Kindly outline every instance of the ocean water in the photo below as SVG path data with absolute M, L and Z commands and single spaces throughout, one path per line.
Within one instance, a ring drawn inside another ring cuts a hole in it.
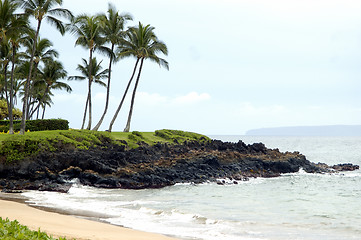
M 105 189 L 98 189 L 80 185 L 74 179 L 74 185 L 67 194 L 49 192 L 29 191 L 22 194 L 29 199 L 30 204 L 64 210 L 75 215 L 86 215 L 98 217 L 103 221 L 118 225 L 140 230 L 174 236 L 180 239 L 227 240 L 256 240 L 288 240 L 292 239 L 309 240 L 324 240 L 361 239 L 361 170 L 350 172 L 327 174 L 308 174 L 301 170 L 297 173 L 285 174 L 280 177 L 267 179 L 263 178 L 252 179 L 238 184 L 220 185 L 209 183 L 197 185 L 191 183 L 177 185 L 160 189 L 133 190 Z M 278 148 L 282 151 L 298 151 L 304 154 L 310 160 L 314 162 L 324 162 L 328 164 L 349 163 L 361 165 L 361 137 L 290 137 L 210 136 L 219 140 L 235 142 L 240 139 L 246 143 L 263 142 L 268 148 Z

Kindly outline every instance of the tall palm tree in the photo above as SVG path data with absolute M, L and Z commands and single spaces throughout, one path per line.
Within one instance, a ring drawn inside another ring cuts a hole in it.
M 1 73 L 1 98 L 3 98 L 5 94 L 5 98 L 7 101 L 8 103 L 8 80 L 7 82 L 8 74 L 8 69 L 11 59 L 11 46 L 9 41 L 4 39 L 2 39 L 0 43 L 0 53 Z M 9 108 L 9 103 L 8 106 Z
M 129 132 L 136 92 L 139 82 L 143 65 L 145 59 L 148 59 L 164 67 L 168 70 L 169 68 L 168 62 L 165 59 L 158 57 L 158 53 L 161 53 L 167 56 L 168 52 L 167 46 L 161 41 L 160 42 L 154 32 L 154 28 L 149 25 L 144 26 L 139 22 L 138 26 L 130 28 L 127 32 L 126 40 L 119 49 L 118 54 L 120 58 L 131 56 L 136 58 L 136 63 L 134 68 L 133 73 L 123 96 L 123 98 L 110 124 L 109 130 L 111 131 L 112 127 L 122 105 L 126 94 L 129 88 L 131 82 L 135 74 L 138 63 L 140 62 L 140 65 L 135 85 L 132 96 L 130 109 L 126 126 L 123 132 Z
M 107 69 L 106 69 L 102 71 L 102 67 L 101 65 L 102 61 L 98 63 L 95 57 L 91 60 L 91 64 L 90 64 L 86 61 L 88 60 L 82 59 L 83 64 L 78 64 L 77 69 L 81 74 L 82 75 L 75 76 L 71 76 L 67 79 L 72 80 L 82 80 L 91 79 L 91 82 L 88 84 L 91 86 L 93 82 L 100 85 L 105 87 L 106 85 L 102 80 L 107 78 L 109 70 Z M 82 130 L 84 127 L 85 121 L 88 107 L 92 107 L 88 103 L 91 102 L 91 88 L 88 88 L 88 92 L 90 91 L 90 95 L 89 92 L 88 94 L 85 106 L 84 115 L 83 114 Z M 90 79 L 89 76 L 89 70 L 91 71 L 90 74 Z
M 44 66 L 43 68 L 40 72 L 40 80 L 34 85 L 42 85 L 44 89 L 43 94 L 42 92 L 42 97 L 38 103 L 37 107 L 30 112 L 30 119 L 34 113 L 38 110 L 43 103 L 50 90 L 54 89 L 63 90 L 63 89 L 67 91 L 67 92 L 71 92 L 72 91 L 71 87 L 67 84 L 59 80 L 65 79 L 67 77 L 67 73 L 63 66 L 60 62 L 56 61 L 46 61 Z
M 132 20 L 132 17 L 128 14 L 119 14 L 119 13 L 112 4 L 109 4 L 108 9 L 108 14 L 100 16 L 103 27 L 101 29 L 102 34 L 104 35 L 107 42 L 111 44 L 110 51 L 109 68 L 107 87 L 106 101 L 104 111 L 99 121 L 93 129 L 93 130 L 97 131 L 101 125 L 107 112 L 109 104 L 110 87 L 111 79 L 112 63 L 116 61 L 116 58 L 114 58 L 114 50 L 115 46 L 119 44 L 123 41 L 125 34 L 124 28 L 127 21 Z
M 79 45 L 89 50 L 89 61 L 87 62 L 92 62 L 93 56 L 93 52 L 96 50 L 104 50 L 103 45 L 105 42 L 105 38 L 102 37 L 100 33 L 101 27 L 101 22 L 99 16 L 80 15 L 75 18 L 69 28 L 72 33 L 77 36 L 76 40 L 75 45 Z M 92 113 L 91 90 L 91 85 L 93 81 L 92 76 L 92 64 L 89 64 L 88 73 L 88 92 L 86 110 L 88 107 L 89 115 L 89 119 L 87 129 L 90 130 L 92 121 Z
M 33 61 L 35 53 L 35 47 L 36 47 L 42 21 L 45 19 L 59 30 L 62 35 L 65 33 L 65 28 L 61 20 L 60 20 L 54 16 L 61 16 L 67 18 L 73 18 L 72 14 L 69 10 L 59 7 L 64 2 L 61 0 L 16 0 L 21 3 L 21 7 L 24 9 L 26 14 L 34 17 L 37 22 L 37 26 L 36 31 L 34 36 L 34 40 L 32 52 L 30 60 L 30 67 L 25 86 L 25 91 L 23 107 L 23 115 L 20 130 L 20 134 L 25 134 L 25 121 L 27 117 L 28 107 L 28 100 L 30 84 L 30 80 L 32 75 L 33 65 Z

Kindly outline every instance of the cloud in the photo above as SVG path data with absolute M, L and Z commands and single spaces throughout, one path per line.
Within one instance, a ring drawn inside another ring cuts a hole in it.
M 55 103 L 62 102 L 62 103 L 66 102 L 70 102 L 85 103 L 86 97 L 86 95 L 73 93 L 72 94 L 62 93 L 56 93 L 53 98 L 53 102 Z
M 160 94 L 156 93 L 139 92 L 137 95 L 138 101 L 139 99 L 140 104 L 149 105 L 156 105 L 166 103 L 168 99 L 166 96 L 161 96 Z
M 285 106 L 279 105 L 260 106 L 256 106 L 249 102 L 244 102 L 240 104 L 239 110 L 242 114 L 247 115 L 256 115 L 260 116 L 262 115 L 266 116 L 269 115 L 273 115 L 287 112 L 287 110 Z
M 203 101 L 206 101 L 211 99 L 211 96 L 207 93 L 202 93 L 200 94 L 196 92 L 191 92 L 186 95 L 177 97 L 173 99 L 172 98 L 172 103 L 179 104 L 191 104 Z

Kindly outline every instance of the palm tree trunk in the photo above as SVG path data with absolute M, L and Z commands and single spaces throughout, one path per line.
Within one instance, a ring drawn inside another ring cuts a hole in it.
M 39 33 L 41 24 L 41 20 L 39 20 L 38 23 L 37 30 L 34 39 L 33 47 L 31 56 L 30 61 L 30 67 L 28 76 L 26 82 L 25 87 L 25 91 L 24 98 L 23 107 L 22 111 L 23 113 L 21 121 L 20 131 L 19 135 L 24 135 L 25 131 L 26 123 L 26 114 L 28 111 L 28 103 L 27 105 L 29 94 L 30 82 L 31 74 L 32 76 L 33 61 L 35 53 L 36 46 L 37 40 Z
M 144 60 L 144 58 L 142 58 L 141 63 L 138 74 L 137 78 L 133 92 L 132 97 L 130 109 L 129 113 L 128 118 L 127 124 L 124 130 L 124 132 L 129 132 L 130 128 L 130 126 L 132 115 L 134 103 L 136 92 L 140 77 L 143 64 Z
M 38 121 L 39 117 L 39 110 L 41 109 L 37 108 L 37 116 L 36 118 Z
M 44 104 L 42 116 L 42 119 L 44 119 L 45 112 L 46 106 L 46 104 Z
M 14 108 L 13 97 L 14 79 L 15 61 L 15 57 L 16 49 L 14 48 L 13 47 L 12 65 L 11 75 L 10 86 L 10 107 L 11 111 L 9 113 L 9 134 L 14 134 L 13 119 L 13 113 L 12 109 Z
M 29 118 L 32 118 L 33 114 L 37 111 L 38 111 L 41 105 L 44 101 L 46 96 L 48 93 L 50 87 L 49 84 L 47 84 L 44 94 L 38 104 L 36 108 L 32 110 L 30 116 L 29 114 Z
M 99 121 L 93 129 L 95 131 L 97 131 L 101 125 L 107 112 L 109 103 L 110 87 L 111 75 L 111 71 L 113 59 L 114 45 L 115 44 L 112 44 L 111 49 L 111 53 L 112 53 L 110 57 L 109 66 L 108 70 L 109 70 L 108 76 L 107 91 L 105 107 L 104 111 Z
M 7 62 L 4 67 L 4 74 L 5 93 L 6 99 L 8 110 L 8 116 L 10 121 L 9 128 L 9 134 L 14 134 L 13 130 L 13 126 L 11 126 L 12 128 L 11 130 L 10 125 L 12 122 L 12 117 L 13 119 L 12 112 L 12 108 L 11 99 L 9 99 L 8 92 L 7 76 L 7 72 L 8 64 Z M 14 68 L 14 61 L 12 64 L 12 72 Z M 10 92 L 12 92 L 12 88 L 11 86 Z
M 88 95 L 85 106 L 84 117 L 83 115 L 83 120 L 82 124 L 81 129 L 84 129 L 85 123 L 87 112 L 89 97 L 89 95 Z
M 122 99 L 119 105 L 111 122 L 109 126 L 109 127 L 108 131 L 110 132 L 112 131 L 112 127 L 117 117 L 122 106 L 128 91 L 135 74 L 137 67 L 138 64 L 140 59 L 138 57 L 131 77 L 129 81 L 125 91 L 123 95 Z
M 89 130 L 91 129 L 92 117 L 92 110 L 91 93 L 92 75 L 92 48 L 90 49 L 89 64 L 88 75 L 89 79 L 88 90 L 88 103 L 89 107 L 88 112 L 89 110 L 89 116 L 87 130 Z
M 39 63 L 37 61 L 34 65 L 33 70 L 33 77 L 31 79 L 33 80 L 30 88 L 29 89 L 28 111 L 27 110 L 26 120 L 27 120 L 31 119 L 33 114 L 29 114 L 33 112 L 34 107 L 33 105 L 30 111 L 30 104 L 34 105 L 35 103 L 36 102 L 32 100 L 35 100 L 34 93 L 34 80 L 36 77 L 37 72 Z
M 3 72 L 4 70 L 3 74 L 4 78 L 4 88 L 6 103 L 7 101 L 8 112 L 10 112 L 10 106 L 8 92 L 7 76 L 8 63 L 4 63 Z M 3 93 L 1 97 L 2 99 L 3 97 Z

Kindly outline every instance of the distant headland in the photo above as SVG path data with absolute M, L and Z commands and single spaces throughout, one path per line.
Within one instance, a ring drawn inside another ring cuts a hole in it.
M 326 126 L 301 126 L 283 127 L 267 128 L 253 129 L 246 132 L 246 135 L 250 135 L 261 136 L 259 135 L 268 136 L 361 136 L 361 125 L 328 125 Z

